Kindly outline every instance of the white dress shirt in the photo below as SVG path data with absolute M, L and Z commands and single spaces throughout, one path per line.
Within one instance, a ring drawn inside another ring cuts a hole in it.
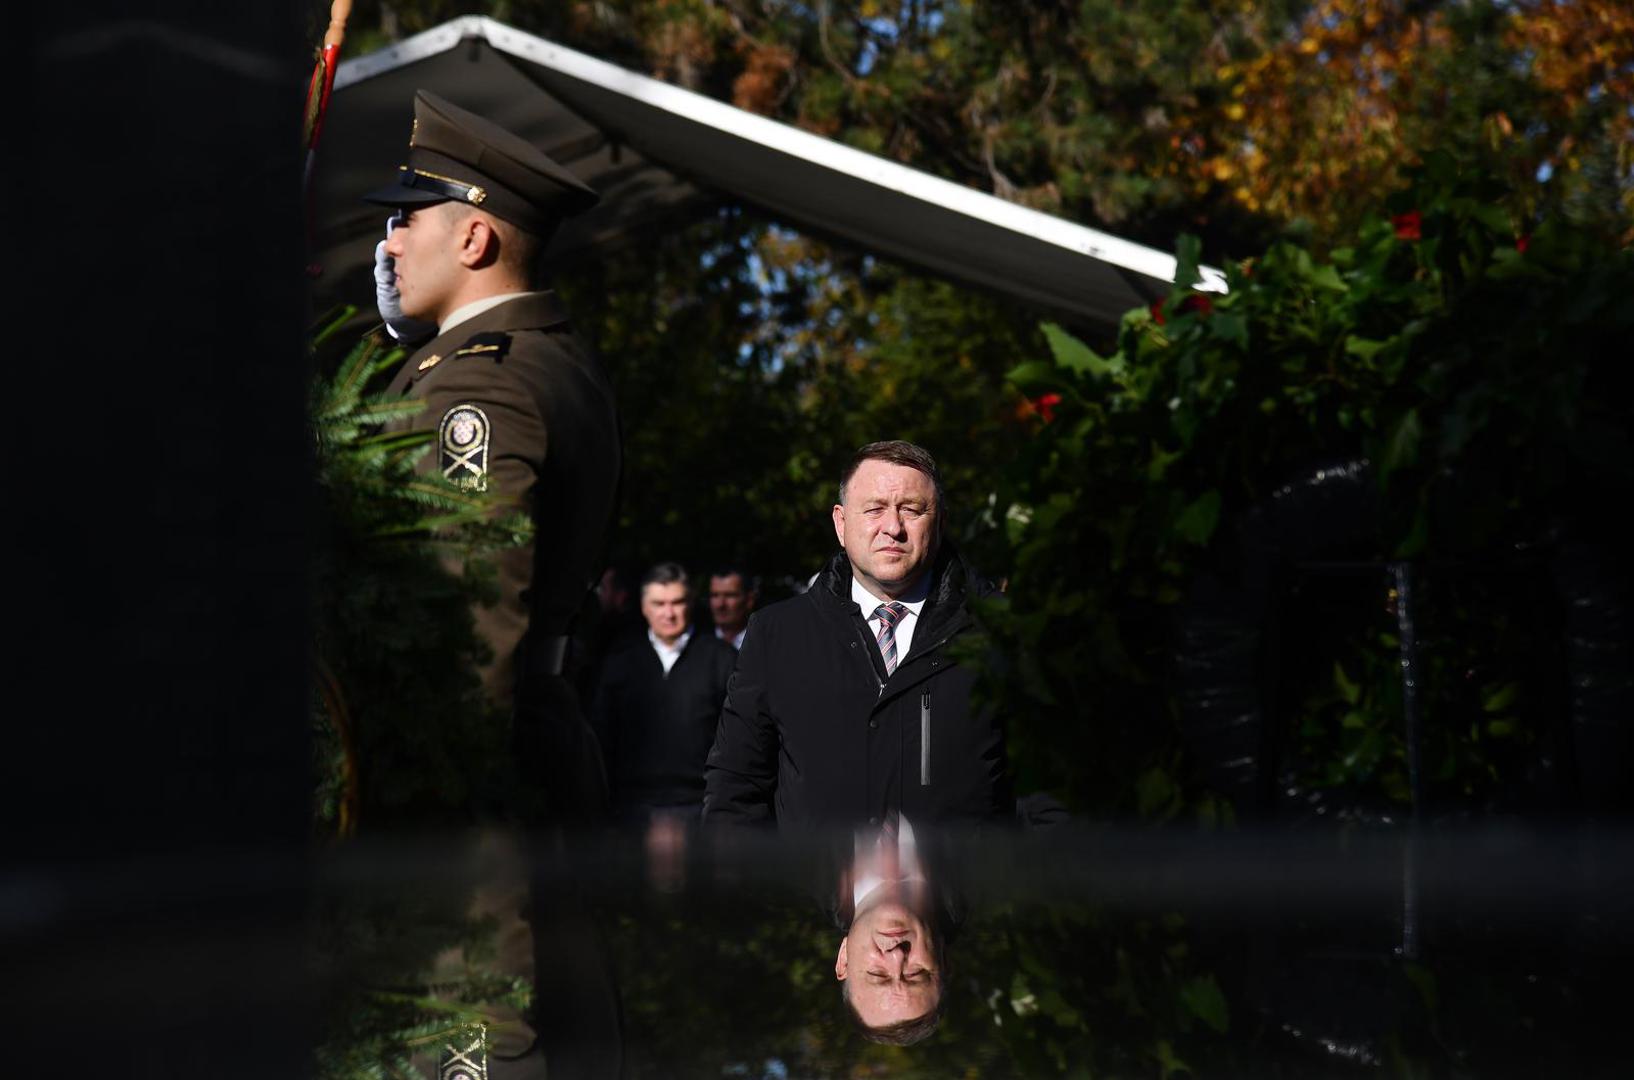
M 671 645 L 665 645 L 649 627 L 648 638 L 659 658 L 666 677 L 670 672 L 690 639 L 692 630 L 689 626 Z
M 745 627 L 734 635 L 728 637 L 718 625 L 715 629 L 715 633 L 716 637 L 730 644 L 735 650 L 741 650 L 742 645 L 747 633 L 747 623 Z
M 908 657 L 919 616 L 927 600 L 931 576 L 928 570 L 909 593 L 897 599 L 908 609 L 897 623 L 894 634 L 897 645 L 898 665 Z M 887 601 L 874 597 L 854 575 L 851 593 L 852 599 L 858 606 L 867 622 L 871 633 L 877 642 L 882 621 L 876 614 L 877 608 Z
M 925 874 L 918 858 L 913 828 L 906 817 L 899 817 L 897 843 L 898 875 L 888 880 L 878 872 L 880 861 L 876 848 L 882 842 L 878 832 L 859 832 L 854 840 L 855 864 L 859 869 L 853 883 L 853 911 L 861 910 L 870 895 L 886 884 L 899 885 L 925 881 Z

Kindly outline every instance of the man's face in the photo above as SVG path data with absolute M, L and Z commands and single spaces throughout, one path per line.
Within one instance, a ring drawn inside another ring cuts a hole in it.
M 666 645 L 672 645 L 685 630 L 687 625 L 687 588 L 679 583 L 649 584 L 642 588 L 641 611 L 649 627 L 657 638 Z
M 754 602 L 754 595 L 747 591 L 742 576 L 736 573 L 724 576 L 712 576 L 710 583 L 709 601 L 712 617 L 716 626 L 726 633 L 735 634 L 744 628 Z
M 913 910 L 894 897 L 875 903 L 856 915 L 836 958 L 835 977 L 847 982 L 847 994 L 860 1019 L 870 1028 L 880 1028 L 921 1017 L 936 1008 L 942 993 L 941 969 L 927 925 Z
M 878 460 L 866 460 L 857 469 L 846 486 L 845 503 L 833 507 L 833 521 L 837 535 L 860 582 L 877 596 L 894 598 L 907 592 L 934 561 L 939 540 L 940 525 L 934 485 L 928 476 L 914 468 Z
M 402 313 L 412 318 L 438 323 L 458 306 L 452 302 L 461 281 L 461 265 L 458 260 L 459 243 L 456 228 L 459 216 L 450 212 L 447 203 L 400 210 L 386 243 L 386 252 L 393 260 Z
M 627 587 L 614 569 L 608 568 L 603 574 L 598 589 L 598 594 L 601 607 L 604 612 L 619 613 L 627 611 L 629 595 Z

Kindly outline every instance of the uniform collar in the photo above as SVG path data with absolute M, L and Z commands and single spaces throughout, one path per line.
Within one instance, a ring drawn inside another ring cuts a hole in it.
M 438 333 L 443 335 L 459 324 L 468 321 L 476 316 L 510 300 L 543 295 L 538 292 L 514 292 L 499 294 L 482 298 L 459 307 L 440 325 Z
M 541 329 L 567 323 L 567 313 L 554 293 L 548 291 L 508 294 L 490 306 L 457 323 L 445 323 L 446 329 L 416 350 L 405 365 L 399 377 L 403 383 L 398 390 L 405 389 L 410 376 L 431 356 L 446 356 L 478 333 L 506 332 L 525 329 Z M 459 309 L 453 315 L 460 315 L 463 309 Z

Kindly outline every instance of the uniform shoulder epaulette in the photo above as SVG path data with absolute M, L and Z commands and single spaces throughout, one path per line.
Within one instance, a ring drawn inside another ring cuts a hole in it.
M 509 348 L 511 341 L 510 334 L 503 332 L 489 332 L 475 335 L 459 348 L 450 354 L 449 358 L 484 357 L 496 363 L 502 362 Z

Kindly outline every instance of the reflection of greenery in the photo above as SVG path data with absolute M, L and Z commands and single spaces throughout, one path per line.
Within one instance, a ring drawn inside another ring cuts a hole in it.
M 375 882 L 327 899 L 313 921 L 314 954 L 320 959 L 315 973 L 328 992 L 321 1011 L 323 1025 L 315 1056 L 315 1073 L 324 1080 L 382 1080 L 387 1077 L 418 1077 L 410 1058 L 429 1049 L 432 1057 L 444 1041 L 452 1041 L 486 1017 L 476 1006 L 506 1005 L 526 1009 L 533 993 L 526 980 L 498 975 L 483 965 L 492 959 L 493 937 L 488 922 L 466 917 L 466 891 L 420 878 L 411 889 L 387 889 Z M 461 951 L 468 964 L 428 975 L 433 959 L 453 948 Z
M 473 628 L 471 609 L 492 587 L 482 556 L 525 537 L 529 524 L 510 515 L 497 515 L 486 495 L 463 491 L 416 472 L 416 463 L 431 448 L 432 432 L 382 430 L 382 424 L 417 414 L 422 404 L 370 393 L 371 380 L 400 363 L 404 354 L 371 334 L 315 381 L 311 406 L 322 529 L 314 561 L 314 637 L 318 689 L 313 718 L 317 759 L 316 824 L 324 834 L 380 837 L 406 825 L 451 827 L 466 823 L 476 806 L 505 798 L 508 723 L 484 702 L 475 668 L 487 655 Z M 445 1037 L 473 1019 L 472 1003 L 523 1002 L 530 988 L 486 971 L 481 963 L 490 935 L 467 916 L 465 891 L 418 884 L 408 891 L 371 885 L 326 897 L 314 920 L 316 953 L 328 993 L 316 1066 L 324 1078 L 403 1076 L 415 1046 Z M 426 973 L 434 956 L 460 946 L 473 965 L 428 984 Z M 314 336 L 314 349 L 324 346 L 352 313 L 343 311 Z M 349 846 L 333 851 L 344 862 Z
M 1604 969 L 1585 971 L 1543 947 L 1493 947 L 1467 926 L 1430 963 L 1402 964 L 1384 952 L 1336 963 L 1322 956 L 1277 957 L 1251 932 L 1198 929 L 1178 915 L 1106 914 L 1083 896 L 979 908 L 951 950 L 948 1013 L 935 1036 L 906 1050 L 864 1043 L 843 1016 L 831 965 L 839 937 L 808 902 L 771 903 L 716 896 L 683 902 L 624 899 L 613 902 L 606 921 L 625 1006 L 626 1074 L 632 1078 L 739 1077 L 857 1077 L 968 1078 L 1342 1076 L 1359 1067 L 1320 1047 L 1320 1039 L 1342 1035 L 1297 1019 L 1298 1036 L 1283 1028 L 1290 996 L 1316 998 L 1312 1011 L 1355 1012 L 1380 1025 L 1360 1041 L 1389 1075 L 1437 1077 L 1595 1073 L 1609 1015 L 1618 999 Z
M 947 950 L 947 1013 L 938 1033 L 926 1042 L 906 1049 L 869 1044 L 856 1035 L 843 1011 L 832 965 L 841 935 L 811 898 L 792 888 L 782 896 L 755 891 L 664 897 L 607 889 L 614 898 L 603 910 L 625 1009 L 627 1072 L 630 1077 L 777 1076 L 1024 1077 L 1066 1075 L 1154 1075 L 1160 1065 L 1217 1061 L 1228 1049 L 1225 1037 L 1241 1031 L 1216 979 L 1197 962 L 1179 917 L 1112 917 L 1070 897 L 1045 904 L 979 904 Z M 983 871 L 966 865 L 963 872 L 980 877 Z

